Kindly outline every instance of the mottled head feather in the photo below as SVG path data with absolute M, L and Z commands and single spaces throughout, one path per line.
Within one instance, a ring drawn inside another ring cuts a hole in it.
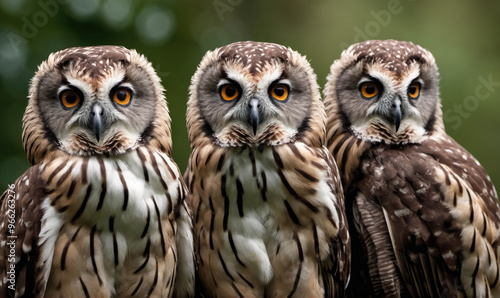
M 393 72 L 399 77 L 413 62 L 426 63 L 432 65 L 436 63 L 431 53 L 420 46 L 407 41 L 385 40 L 370 40 L 352 45 L 345 51 L 350 55 L 357 57 L 357 61 L 363 59 L 368 63 L 378 62 L 383 64 L 387 70 Z
M 290 49 L 281 45 L 270 43 L 245 41 L 247 42 L 236 42 L 219 48 L 218 53 L 221 60 L 226 61 L 236 61 L 249 66 L 248 71 L 254 75 L 257 73 L 262 71 L 266 63 L 270 63 L 276 60 L 283 62 L 288 60 L 288 53 Z
M 124 47 L 114 46 L 97 46 L 99 47 L 75 48 L 71 48 L 63 50 L 55 54 L 59 57 L 57 64 L 58 68 L 71 67 L 76 71 L 80 72 L 81 76 L 88 76 L 94 78 L 101 77 L 120 64 L 125 65 L 131 64 L 127 56 L 131 52 Z

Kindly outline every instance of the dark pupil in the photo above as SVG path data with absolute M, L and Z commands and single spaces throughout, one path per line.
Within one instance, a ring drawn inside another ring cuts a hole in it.
M 235 87 L 231 86 L 228 86 L 225 91 L 225 92 L 228 97 L 232 97 L 235 96 L 237 91 Z
M 415 86 L 410 86 L 410 94 L 415 94 L 417 89 Z
M 280 97 L 284 95 L 285 91 L 283 87 L 276 87 L 274 90 L 274 91 L 276 95 L 276 96 Z
M 365 90 L 368 94 L 372 94 L 376 92 L 375 86 L 371 85 L 367 85 L 365 88 Z
M 127 92 L 123 90 L 119 90 L 121 91 L 118 91 L 117 96 L 118 100 L 121 101 L 125 101 L 127 97 Z
M 70 93 L 66 95 L 65 98 L 68 103 L 71 104 L 75 103 L 77 101 L 77 97 L 76 94 L 72 93 Z

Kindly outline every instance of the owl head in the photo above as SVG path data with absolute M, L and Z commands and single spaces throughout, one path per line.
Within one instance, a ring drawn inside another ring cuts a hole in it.
M 28 105 L 23 120 L 23 144 L 31 164 L 38 163 L 50 153 L 66 154 L 80 156 L 88 156 L 98 154 L 119 155 L 145 144 L 152 144 L 166 152 L 170 152 L 170 119 L 159 77 L 145 57 L 132 50 L 117 46 L 72 47 L 52 54 L 39 67 L 31 82 Z
M 325 97 L 324 101 L 328 115 L 329 127 L 339 127 L 349 130 L 360 138 L 374 142 L 385 142 L 391 144 L 419 143 L 434 132 L 444 130 L 438 89 L 439 75 L 435 60 L 431 53 L 419 46 L 409 42 L 390 40 L 371 40 L 352 45 L 343 52 L 340 58 L 333 63 L 324 91 Z
M 299 140 L 314 145 L 323 144 L 326 118 L 314 72 L 305 57 L 287 47 L 278 44 L 248 41 L 233 43 L 206 53 L 192 79 L 187 115 L 187 122 L 191 146 L 199 146 L 201 142 L 211 142 L 223 147 L 277 145 Z

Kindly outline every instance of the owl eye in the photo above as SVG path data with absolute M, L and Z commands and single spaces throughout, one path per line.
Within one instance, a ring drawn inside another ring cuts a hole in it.
M 79 104 L 81 99 L 79 94 L 76 91 L 72 90 L 65 90 L 67 91 L 63 91 L 60 95 L 60 100 L 64 107 L 67 108 L 72 108 Z
M 379 89 L 377 85 L 375 83 L 371 82 L 366 82 L 361 85 L 360 88 L 361 95 L 366 99 L 370 99 L 374 97 L 379 94 Z
M 113 100 L 120 105 L 125 106 L 126 106 L 130 103 L 132 96 L 132 91 L 127 88 L 120 88 L 116 90 L 113 95 Z
M 408 89 L 408 94 L 412 99 L 416 99 L 419 97 L 420 91 L 420 87 L 421 87 L 419 83 L 418 82 L 415 82 L 411 83 Z
M 276 85 L 271 87 L 270 93 L 271 97 L 279 101 L 283 102 L 287 100 L 289 95 L 289 87 L 286 85 L 282 84 L 278 84 Z
M 220 87 L 220 95 L 224 101 L 231 101 L 237 98 L 240 94 L 238 87 L 232 84 L 226 84 Z

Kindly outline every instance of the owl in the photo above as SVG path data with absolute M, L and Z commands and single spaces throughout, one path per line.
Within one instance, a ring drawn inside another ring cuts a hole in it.
M 434 58 L 430 52 L 413 43 L 390 40 L 385 41 L 371 40 L 352 45 L 333 64 L 324 89 L 324 102 L 328 118 L 327 145 L 338 164 L 346 199 L 346 209 L 352 241 L 352 253 L 360 257 L 353 259 L 351 281 L 348 291 L 352 296 L 473 297 L 500 296 L 499 274 L 500 236 L 500 210 L 496 191 L 488 175 L 476 159 L 445 132 L 438 89 L 439 74 Z
M 305 57 L 285 46 L 269 43 L 248 41 L 233 43 L 209 52 L 205 55 L 192 79 L 187 112 L 187 123 L 191 152 L 185 176 L 189 191 L 193 216 L 199 276 L 210 297 L 312 297 L 342 295 L 349 276 L 350 246 L 344 208 L 342 187 L 335 162 L 325 146 L 326 115 L 321 101 L 315 74 Z
M 170 131 L 170 119 L 159 78 L 146 58 L 135 51 L 116 46 L 73 47 L 52 54 L 40 66 L 31 82 L 28 105 L 23 118 L 23 145 L 32 166 L 8 188 L 1 198 L 0 231 L 0 296 L 33 297 L 171 297 L 174 293 L 183 298 L 194 293 L 195 266 L 192 224 L 186 202 L 187 191 L 178 167 L 170 156 L 172 145 Z

